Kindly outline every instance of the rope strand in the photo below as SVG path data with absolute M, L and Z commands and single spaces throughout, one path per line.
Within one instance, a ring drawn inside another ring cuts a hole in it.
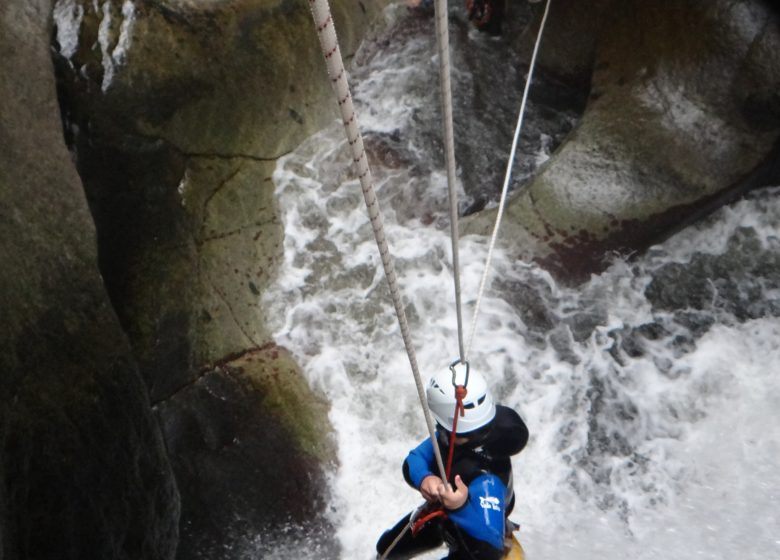
M 537 56 L 549 10 L 551 0 L 547 0 L 531 59 L 513 140 L 496 218 L 489 245 L 485 268 L 481 280 L 471 324 L 471 330 L 468 344 L 466 348 L 466 357 L 470 350 L 476 329 L 476 323 L 488 275 L 490 271 L 490 266 L 499 228 L 503 213 L 514 160 L 521 129 L 531 82 Z
M 450 75 L 450 63 L 448 21 L 448 9 L 447 0 L 435 0 L 436 43 L 439 61 L 440 95 L 442 110 L 444 144 L 445 148 L 445 159 L 450 206 L 450 221 L 452 252 L 452 263 L 453 271 L 459 354 L 461 361 L 465 360 L 460 280 L 459 273 L 459 261 L 458 240 L 459 236 L 458 219 L 458 200 L 456 186 L 456 169 L 454 149 L 454 138 L 452 108 L 452 99 Z
M 384 232 L 383 222 L 373 184 L 373 179 L 368 162 L 352 99 L 329 5 L 328 0 L 310 0 L 310 7 L 331 82 L 338 101 L 343 123 L 360 182 L 370 220 L 392 298 L 393 303 L 428 429 L 433 445 L 436 462 L 442 478 L 446 475 L 437 440 L 433 422 L 427 402 L 398 285 L 394 263 Z

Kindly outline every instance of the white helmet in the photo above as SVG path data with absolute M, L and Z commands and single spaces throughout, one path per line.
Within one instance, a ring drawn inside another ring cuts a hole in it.
M 456 385 L 466 385 L 467 394 L 463 400 L 464 408 L 464 414 L 458 418 L 456 429 L 457 434 L 463 434 L 477 430 L 487 425 L 494 419 L 496 412 L 495 403 L 489 391 L 485 380 L 479 373 L 473 372 L 469 373 L 467 364 L 464 369 L 456 371 L 451 365 L 450 370 L 442 370 L 431 377 L 426 393 L 428 405 L 433 416 L 440 426 L 451 432 L 453 425 L 456 401 L 455 390 Z

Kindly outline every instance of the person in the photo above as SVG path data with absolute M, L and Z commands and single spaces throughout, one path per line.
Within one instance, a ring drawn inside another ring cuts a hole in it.
M 465 0 L 465 11 L 467 18 L 475 28 L 490 35 L 497 36 L 501 34 L 502 28 L 502 24 L 505 18 L 506 6 L 506 0 Z M 435 15 L 434 0 L 406 0 L 406 5 L 410 13 L 420 16 L 430 16 Z M 529 2 L 534 3 L 541 0 L 529 0 Z
M 466 9 L 467 17 L 478 30 L 485 32 L 491 35 L 500 35 L 506 9 L 506 0 L 466 0 Z
M 423 16 L 429 16 L 435 14 L 434 4 L 434 0 L 406 0 L 407 9 L 412 13 Z
M 528 429 L 518 413 L 507 407 L 495 403 L 485 380 L 480 374 L 461 368 L 457 371 L 451 365 L 450 372 L 445 370 L 433 375 L 426 390 L 426 401 L 436 424 L 436 436 L 442 458 L 448 465 L 448 484 L 444 483 L 437 473 L 433 444 L 430 437 L 410 451 L 403 464 L 403 475 L 407 483 L 420 492 L 426 503 L 415 512 L 405 516 L 393 527 L 382 534 L 376 545 L 378 558 L 407 559 L 445 544 L 449 547 L 448 560 L 497 560 L 504 557 L 506 527 L 510 524 L 508 517 L 514 507 L 511 456 L 521 452 L 528 440 Z M 455 414 L 459 387 L 465 387 L 461 413 Z

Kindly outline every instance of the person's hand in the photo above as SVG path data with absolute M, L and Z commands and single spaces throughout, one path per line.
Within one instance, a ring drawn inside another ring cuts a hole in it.
M 420 485 L 420 491 L 425 500 L 429 502 L 434 502 L 439 500 L 439 489 L 442 485 L 442 480 L 437 476 L 433 475 L 429 475 L 424 478 Z
M 440 483 L 438 490 L 438 497 L 446 509 L 453 510 L 457 509 L 464 505 L 468 497 L 468 488 L 462 480 L 460 475 L 456 475 L 454 481 L 456 487 L 454 491 L 449 484 Z

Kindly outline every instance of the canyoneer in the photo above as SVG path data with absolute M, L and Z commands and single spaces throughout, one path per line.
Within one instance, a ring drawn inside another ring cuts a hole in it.
M 515 501 L 512 485 L 512 468 L 510 458 L 524 448 L 528 439 L 528 429 L 518 413 L 508 407 L 496 404 L 484 378 L 478 372 L 469 372 L 467 363 L 464 367 L 450 367 L 433 375 L 426 389 L 426 399 L 431 413 L 436 422 L 436 436 L 442 455 L 447 457 L 447 484 L 436 473 L 433 443 L 429 437 L 410 451 L 403 464 L 403 475 L 407 483 L 421 493 L 426 503 L 403 518 L 379 538 L 376 546 L 379 558 L 404 559 L 434 549 L 445 543 L 449 549 L 448 560 L 499 560 L 505 558 L 522 558 L 521 552 L 512 553 L 512 532 L 516 527 L 508 518 Z

